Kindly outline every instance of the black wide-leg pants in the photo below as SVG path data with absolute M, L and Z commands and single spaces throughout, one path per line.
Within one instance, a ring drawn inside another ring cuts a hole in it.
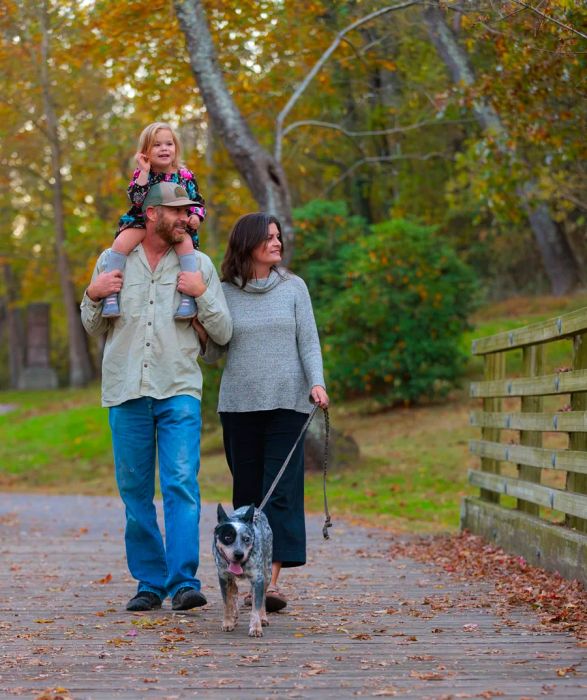
M 222 423 L 225 454 L 233 479 L 233 508 L 254 504 L 258 507 L 285 461 L 307 418 L 307 414 L 287 409 L 276 409 L 266 411 L 244 412 L 220 412 L 220 418 Z M 304 467 L 303 440 L 301 440 L 264 510 L 273 532 L 273 561 L 281 562 L 283 567 L 302 566 L 306 561 L 306 538 L 304 512 Z

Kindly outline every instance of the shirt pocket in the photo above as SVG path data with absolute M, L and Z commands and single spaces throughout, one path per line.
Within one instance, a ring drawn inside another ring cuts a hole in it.
M 149 280 L 140 280 L 138 281 L 125 281 L 121 290 L 119 299 L 121 312 L 121 317 L 119 321 L 121 326 L 140 320 L 146 312 L 146 308 L 150 301 Z M 150 295 L 154 298 L 154 294 Z
M 181 296 L 177 290 L 177 279 L 176 275 L 165 275 L 155 286 L 153 297 L 155 302 L 157 314 L 163 314 L 173 317 L 179 305 Z

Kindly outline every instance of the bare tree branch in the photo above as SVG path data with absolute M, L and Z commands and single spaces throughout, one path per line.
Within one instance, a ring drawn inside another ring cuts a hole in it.
M 565 199 L 584 211 L 587 211 L 587 202 L 583 202 L 567 190 L 565 189 L 561 191 L 561 196 Z
M 406 160 L 414 160 L 425 161 L 435 157 L 444 158 L 449 154 L 442 152 L 432 152 L 428 154 L 410 154 L 386 156 L 376 156 L 363 158 L 357 161 L 344 172 L 344 173 L 321 192 L 320 197 L 325 197 L 341 182 L 348 177 L 358 168 L 366 164 L 371 164 L 379 162 L 392 162 Z
M 548 15 L 537 8 L 531 5 L 520 0 L 511 0 L 516 4 L 521 6 L 530 11 L 535 13 L 544 19 L 555 24 L 560 27 L 575 34 L 576 34 L 584 39 L 587 39 L 587 35 L 572 27 L 563 23 L 555 18 Z
M 364 24 L 389 12 L 407 8 L 414 5 L 420 4 L 422 0 L 406 0 L 405 2 L 395 5 L 382 8 L 367 15 L 357 20 L 339 32 L 333 41 L 296 89 L 286 104 L 277 117 L 276 123 L 274 158 L 280 163 L 282 155 L 283 124 L 285 119 L 295 104 L 304 92 L 308 86 L 342 41 L 345 35 Z
M 395 127 L 387 129 L 367 131 L 350 131 L 346 129 L 338 124 L 320 121 L 321 120 L 302 120 L 289 124 L 283 131 L 283 137 L 295 129 L 304 126 L 314 126 L 336 130 L 341 132 L 347 136 L 352 138 L 356 137 L 377 136 L 394 134 L 406 132 L 421 128 L 425 126 L 455 124 L 469 123 L 475 121 L 474 119 L 465 119 L 461 120 L 426 120 L 402 127 Z

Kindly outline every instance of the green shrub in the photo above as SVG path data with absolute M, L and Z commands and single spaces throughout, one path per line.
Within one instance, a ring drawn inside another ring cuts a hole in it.
M 360 239 L 368 235 L 369 229 L 366 221 L 358 216 L 349 216 L 346 202 L 340 201 L 333 202 L 314 199 L 303 207 L 294 210 L 294 219 L 296 223 L 296 246 L 292 269 L 304 279 L 310 290 L 315 311 L 328 307 L 332 301 L 344 287 L 344 280 L 341 276 L 341 268 L 344 252 L 347 247 L 352 249 Z
M 329 389 L 336 396 L 370 395 L 389 405 L 401 401 L 412 403 L 422 398 L 442 395 L 458 380 L 466 359 L 459 342 L 474 302 L 475 284 L 472 272 L 458 257 L 455 251 L 435 233 L 435 229 L 403 220 L 397 220 L 375 225 L 365 232 L 357 221 L 347 226 L 315 217 L 314 222 L 304 221 L 304 226 L 319 223 L 312 232 L 320 240 L 328 239 L 322 228 L 330 227 L 330 236 L 337 244 L 323 249 L 326 259 L 320 259 L 318 250 L 313 258 L 301 260 L 296 268 L 309 284 L 321 337 Z M 360 235 L 350 241 L 349 230 L 359 231 Z M 324 206 L 315 208 L 313 214 L 328 211 Z

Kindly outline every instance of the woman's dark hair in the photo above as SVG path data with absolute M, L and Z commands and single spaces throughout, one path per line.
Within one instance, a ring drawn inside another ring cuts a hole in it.
M 242 289 L 254 276 L 254 267 L 252 255 L 254 249 L 267 240 L 268 236 L 268 231 L 270 224 L 275 224 L 279 232 L 279 239 L 282 245 L 282 256 L 284 251 L 281 225 L 277 217 L 261 212 L 243 215 L 236 223 L 229 237 L 227 247 L 221 267 L 221 280 L 237 284 L 237 280 Z

